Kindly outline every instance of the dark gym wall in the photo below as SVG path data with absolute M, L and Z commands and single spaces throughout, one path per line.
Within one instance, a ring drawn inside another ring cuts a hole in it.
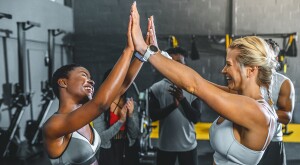
M 239 34 L 286 33 L 299 32 L 300 26 L 299 20 L 300 16 L 300 1 L 296 0 L 254 0 L 250 1 L 246 0 L 228 0 L 224 1 L 208 0 L 145 0 L 137 2 L 141 18 L 141 25 L 145 33 L 147 19 L 150 15 L 154 15 L 160 48 L 165 49 L 168 45 L 167 36 L 170 35 L 180 36 L 179 44 L 190 50 L 191 48 L 191 35 L 224 35 L 231 31 L 235 34 Z M 74 56 L 76 62 L 80 63 L 89 68 L 96 77 L 94 78 L 98 84 L 105 70 L 112 66 L 120 55 L 125 45 L 126 37 L 125 38 L 130 7 L 133 1 L 115 0 L 106 0 L 102 1 L 90 0 L 89 3 L 82 1 L 74 1 L 74 12 L 75 42 L 76 46 Z M 220 74 L 221 65 L 224 61 L 225 56 L 224 47 L 217 45 L 217 49 L 205 44 L 202 39 L 196 43 L 200 50 L 200 59 L 194 61 L 188 60 L 190 66 L 205 77 L 214 82 L 224 83 L 224 78 Z M 300 75 L 295 73 L 299 68 L 300 57 L 298 52 L 298 57 L 287 57 L 288 67 L 286 75 L 291 78 L 295 86 L 296 92 L 296 100 L 294 116 L 294 122 L 300 122 L 300 102 L 298 98 L 300 90 Z M 143 90 L 158 80 L 157 74 L 149 64 L 145 64 L 136 81 L 139 87 Z M 212 42 L 208 38 L 206 42 Z M 299 49 L 299 41 L 297 45 Z
M 41 81 L 47 80 L 47 68 L 44 63 L 44 58 L 47 53 L 48 29 L 62 29 L 71 33 L 74 31 L 73 20 L 73 9 L 72 9 L 61 4 L 55 3 L 48 0 L 0 0 L 0 12 L 10 14 L 12 15 L 12 19 L 6 19 L 4 18 L 0 19 L 0 29 L 5 29 L 10 30 L 13 32 L 8 38 L 4 33 L 0 32 L 0 85 L 1 83 L 0 92 L 0 98 L 4 97 L 2 85 L 6 83 L 16 84 L 18 81 L 18 60 L 17 37 L 17 22 L 31 21 L 42 24 L 40 28 L 34 27 L 26 32 L 26 48 L 29 61 L 30 77 L 26 77 L 27 84 L 31 83 L 31 93 L 33 91 L 32 106 L 26 107 L 25 111 L 20 123 L 20 140 L 24 141 L 24 130 L 26 125 L 26 121 L 31 119 L 31 114 L 34 120 L 37 118 L 41 108 Z M 55 37 L 56 46 L 55 47 L 54 68 L 57 68 L 72 61 L 72 56 L 66 51 L 66 47 L 62 46 L 65 42 L 65 34 Z M 9 112 L 7 109 L 7 105 L 2 105 L 0 112 L 0 126 L 3 130 L 8 128 L 10 119 Z M 57 109 L 57 101 L 55 101 L 49 113 L 50 115 Z M 7 63 L 8 69 L 5 68 L 4 49 L 6 49 Z M 8 83 L 5 77 L 5 73 L 8 73 Z M 15 110 L 14 108 L 11 112 L 13 114 Z

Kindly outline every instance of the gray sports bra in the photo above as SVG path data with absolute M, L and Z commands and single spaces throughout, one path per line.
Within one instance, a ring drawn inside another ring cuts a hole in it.
M 235 138 L 233 132 L 233 123 L 230 121 L 225 119 L 222 123 L 218 124 L 216 119 L 213 123 L 210 129 L 210 142 L 212 147 L 215 151 L 214 156 L 213 155 L 216 165 L 257 165 L 264 153 L 269 138 L 266 139 L 265 145 L 263 151 L 258 151 L 252 150 L 239 143 Z M 264 101 L 260 100 L 258 102 L 268 109 L 269 112 L 272 117 L 270 121 L 270 129 L 271 127 L 275 128 L 276 118 L 274 110 Z M 269 130 L 268 134 L 274 134 L 274 131 Z
M 101 142 L 100 136 L 99 135 L 95 129 L 91 127 L 92 129 L 93 134 L 94 138 L 92 144 L 90 144 L 89 140 L 82 135 L 76 131 L 72 133 L 69 143 L 63 153 L 59 157 L 55 158 L 50 158 L 52 165 L 90 165 L 96 161 L 96 157 L 95 155 L 100 146 Z

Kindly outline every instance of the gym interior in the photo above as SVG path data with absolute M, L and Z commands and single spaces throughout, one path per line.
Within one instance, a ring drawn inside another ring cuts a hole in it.
M 0 123 L 1 165 L 47 165 L 51 164 L 43 148 L 43 142 L 41 131 L 43 124 L 58 108 L 58 101 L 52 91 L 50 83 L 53 72 L 58 68 L 64 65 L 74 63 L 79 64 L 89 70 L 95 82 L 95 91 L 102 81 L 102 77 L 106 70 L 112 67 L 118 59 L 126 44 L 126 38 L 127 26 L 132 0 L 91 0 L 87 1 L 73 0 L 0 0 Z M 232 40 L 245 36 L 253 35 L 276 41 L 281 49 L 279 58 L 280 68 L 278 72 L 289 78 L 293 83 L 295 90 L 295 101 L 293 114 L 291 122 L 283 127 L 283 139 L 288 165 L 300 165 L 300 94 L 300 77 L 299 70 L 300 57 L 297 49 L 300 45 L 298 38 L 300 30 L 300 1 L 296 0 L 225 0 L 221 1 L 213 0 L 138 0 L 137 4 L 140 13 L 141 27 L 144 34 L 146 34 L 148 17 L 154 15 L 157 39 L 161 50 L 179 45 L 187 50 L 189 56 L 186 60 L 186 64 L 206 79 L 217 84 L 226 85 L 226 78 L 222 75 L 221 71 L 225 64 L 226 49 Z M 149 87 L 164 77 L 149 63 L 145 63 L 143 67 L 128 91 L 128 95 L 132 96 L 139 107 L 141 141 L 139 154 L 140 158 L 140 164 L 155 164 L 157 143 L 159 136 L 159 125 L 157 121 L 153 122 L 148 116 L 147 97 Z M 195 125 L 195 129 L 197 140 L 198 165 L 212 165 L 214 152 L 210 145 L 209 138 L 209 128 L 211 124 L 219 115 L 202 101 L 200 111 L 202 116 Z

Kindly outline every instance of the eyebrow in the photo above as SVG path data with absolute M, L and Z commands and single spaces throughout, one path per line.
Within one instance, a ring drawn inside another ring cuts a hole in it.
M 81 70 L 80 72 L 85 73 L 91 80 L 92 78 L 92 76 L 88 73 L 85 71 Z

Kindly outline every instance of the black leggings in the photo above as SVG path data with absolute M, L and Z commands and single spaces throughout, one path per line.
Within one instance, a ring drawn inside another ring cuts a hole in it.
M 197 146 L 196 148 L 190 151 L 182 152 L 171 152 L 163 151 L 158 149 L 157 154 L 157 165 L 174 165 L 176 161 L 177 156 L 178 158 L 179 164 L 182 165 L 198 165 L 197 150 Z

